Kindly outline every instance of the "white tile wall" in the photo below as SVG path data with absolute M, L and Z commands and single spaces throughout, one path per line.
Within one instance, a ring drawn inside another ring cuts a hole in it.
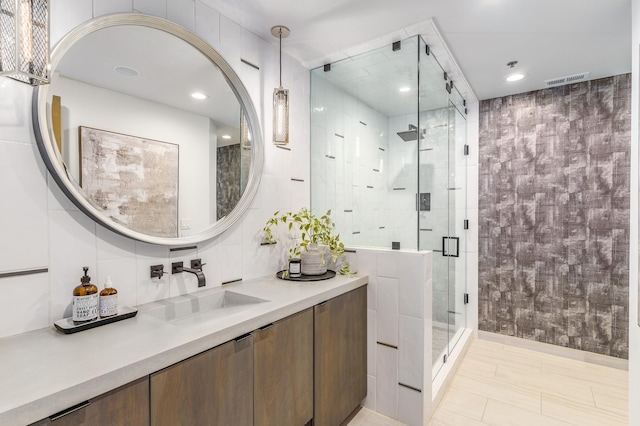
M 0 291 L 3 295 L 0 299 L 0 309 L 2 320 L 0 324 L 0 336 L 8 336 L 35 330 L 45 327 L 49 324 L 49 300 L 50 296 L 49 281 L 49 274 L 44 273 L 34 275 L 22 276 L 0 279 Z
M 194 0 L 173 0 L 167 2 L 166 11 L 167 15 L 167 19 L 176 23 L 192 31 L 195 31 L 196 22 L 195 21 L 195 4 Z
M 421 426 L 425 424 L 423 417 L 425 409 L 423 402 L 422 394 L 416 391 L 402 386 L 398 386 L 399 397 L 398 404 L 398 420 L 410 426 Z
M 378 362 L 376 372 L 376 411 L 393 418 L 398 418 L 398 353 L 397 349 L 392 348 L 378 344 L 377 347 L 377 354 Z
M 131 0 L 94 0 L 93 4 L 94 16 L 99 16 L 107 14 L 123 12 L 133 12 L 133 5 Z
M 167 4 L 169 0 L 133 0 L 133 6 L 135 11 L 163 18 L 167 18 Z
M 220 15 L 218 12 L 201 1 L 196 1 L 195 8 L 196 32 L 210 45 L 216 49 L 219 49 L 220 39 Z
M 379 276 L 378 281 L 377 321 L 377 338 L 379 342 L 394 346 L 398 346 L 398 280 Z
M 422 418 L 424 413 L 431 414 L 431 305 L 431 252 L 413 252 L 358 248 L 356 252 L 359 273 L 369 274 L 368 305 L 368 333 L 367 337 L 369 393 L 364 405 L 383 414 L 417 425 L 416 419 Z M 399 383 L 420 389 L 422 393 L 414 391 L 407 392 Z
M 0 169 L 3 175 L 0 181 L 0 219 L 0 267 L 0 271 L 14 271 L 47 266 L 49 253 L 48 246 L 48 229 L 46 209 L 47 192 L 45 167 L 37 157 L 37 149 L 32 143 L 13 143 L 0 141 Z
M 422 390 L 424 385 L 423 380 L 424 362 L 425 358 L 423 353 L 424 347 L 424 321 L 419 318 L 415 318 L 399 315 L 399 342 L 398 346 L 399 360 L 399 383 L 401 383 Z
M 208 288 L 219 285 L 223 281 L 261 276 L 275 272 L 283 262 L 285 254 L 280 247 L 260 246 L 263 223 L 277 209 L 291 210 L 309 204 L 309 71 L 284 54 L 283 84 L 291 89 L 291 100 L 297 105 L 296 126 L 292 130 L 292 151 L 277 149 L 270 141 L 271 100 L 278 73 L 277 49 L 272 40 L 262 40 L 199 0 L 57 0 L 51 3 L 51 33 L 52 47 L 67 32 L 93 17 L 116 12 L 135 11 L 170 19 L 196 32 L 220 52 L 245 82 L 261 121 L 265 138 L 265 166 L 259 191 L 250 209 L 236 225 L 219 237 L 202 243 L 194 251 L 169 253 L 168 248 L 134 241 L 111 232 L 89 219 L 70 202 L 47 172 L 36 148 L 31 123 L 31 87 L 0 76 L 0 195 L 11 202 L 0 205 L 0 273 L 48 266 L 49 273 L 11 278 L 0 278 L 0 288 L 6 288 L 13 302 L 0 303 L 0 323 L 5 324 L 12 318 L 10 326 L 0 328 L 0 338 L 50 325 L 64 316 L 70 316 L 71 290 L 79 283 L 83 266 L 89 266 L 93 283 L 102 288 L 107 275 L 111 275 L 114 285 L 119 291 L 120 303 L 136 305 L 198 290 L 196 277 L 191 274 L 170 275 L 171 261 L 178 259 L 187 263 L 194 258 L 202 258 Z M 163 264 L 167 274 L 161 279 L 150 279 L 149 266 Z M 239 62 L 243 56 L 260 67 L 259 71 Z M 304 183 L 291 186 L 291 177 L 305 179 Z M 30 292 L 22 290 L 29 284 Z

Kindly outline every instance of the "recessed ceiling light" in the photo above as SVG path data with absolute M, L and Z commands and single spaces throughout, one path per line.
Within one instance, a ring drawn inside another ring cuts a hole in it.
M 519 81 L 525 77 L 524 74 L 519 73 L 515 73 L 510 75 L 506 78 L 506 81 L 511 82 Z
M 226 135 L 226 134 L 221 137 L 224 139 L 231 139 L 231 136 L 230 135 Z
M 203 100 L 208 98 L 209 97 L 205 94 L 200 92 L 195 92 L 191 94 L 191 97 L 198 100 Z
M 140 75 L 138 71 L 133 68 L 126 66 L 115 66 L 113 69 L 115 72 L 121 75 L 129 77 L 136 77 Z
M 406 92 L 410 91 L 410 87 L 407 87 L 406 86 L 399 88 L 399 91 L 402 92 Z

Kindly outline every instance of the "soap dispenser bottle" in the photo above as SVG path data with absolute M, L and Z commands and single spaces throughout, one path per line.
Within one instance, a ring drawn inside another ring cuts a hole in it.
M 117 306 L 117 290 L 112 287 L 112 283 L 110 275 L 108 276 L 105 283 L 104 288 L 100 293 L 99 302 L 99 316 L 102 318 L 116 315 L 118 311 Z
M 97 319 L 98 315 L 98 288 L 90 282 L 90 278 L 87 274 L 89 267 L 83 267 L 84 275 L 81 279 L 81 283 L 73 289 L 72 319 L 75 325 Z

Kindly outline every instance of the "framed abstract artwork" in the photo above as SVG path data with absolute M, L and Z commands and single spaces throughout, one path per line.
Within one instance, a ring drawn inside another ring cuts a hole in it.
M 178 237 L 179 156 L 179 145 L 82 126 L 79 126 L 80 167 L 80 185 L 93 205 L 114 220 L 132 230 L 160 237 Z

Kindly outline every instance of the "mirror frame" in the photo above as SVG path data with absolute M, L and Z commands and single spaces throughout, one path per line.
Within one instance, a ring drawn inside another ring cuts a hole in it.
M 190 236 L 172 238 L 151 236 L 128 228 L 112 220 L 85 199 L 84 194 L 70 181 L 60 154 L 53 142 L 50 119 L 47 113 L 47 101 L 50 85 L 42 85 L 34 88 L 32 103 L 32 112 L 33 128 L 40 153 L 50 173 L 61 189 L 79 209 L 101 225 L 119 234 L 144 242 L 160 245 L 177 246 L 197 243 L 213 238 L 231 227 L 249 207 L 258 189 L 262 173 L 264 158 L 264 151 L 262 131 L 255 108 L 248 92 L 236 73 L 221 55 L 203 39 L 179 25 L 165 19 L 138 13 L 118 13 L 95 18 L 82 24 L 66 34 L 53 50 L 51 56 L 51 72 L 55 71 L 56 67 L 66 52 L 83 37 L 101 29 L 115 26 L 134 25 L 156 29 L 178 37 L 199 51 L 221 70 L 239 101 L 246 117 L 252 133 L 251 165 L 246 187 L 238 203 L 228 215 L 212 224 L 201 232 Z

